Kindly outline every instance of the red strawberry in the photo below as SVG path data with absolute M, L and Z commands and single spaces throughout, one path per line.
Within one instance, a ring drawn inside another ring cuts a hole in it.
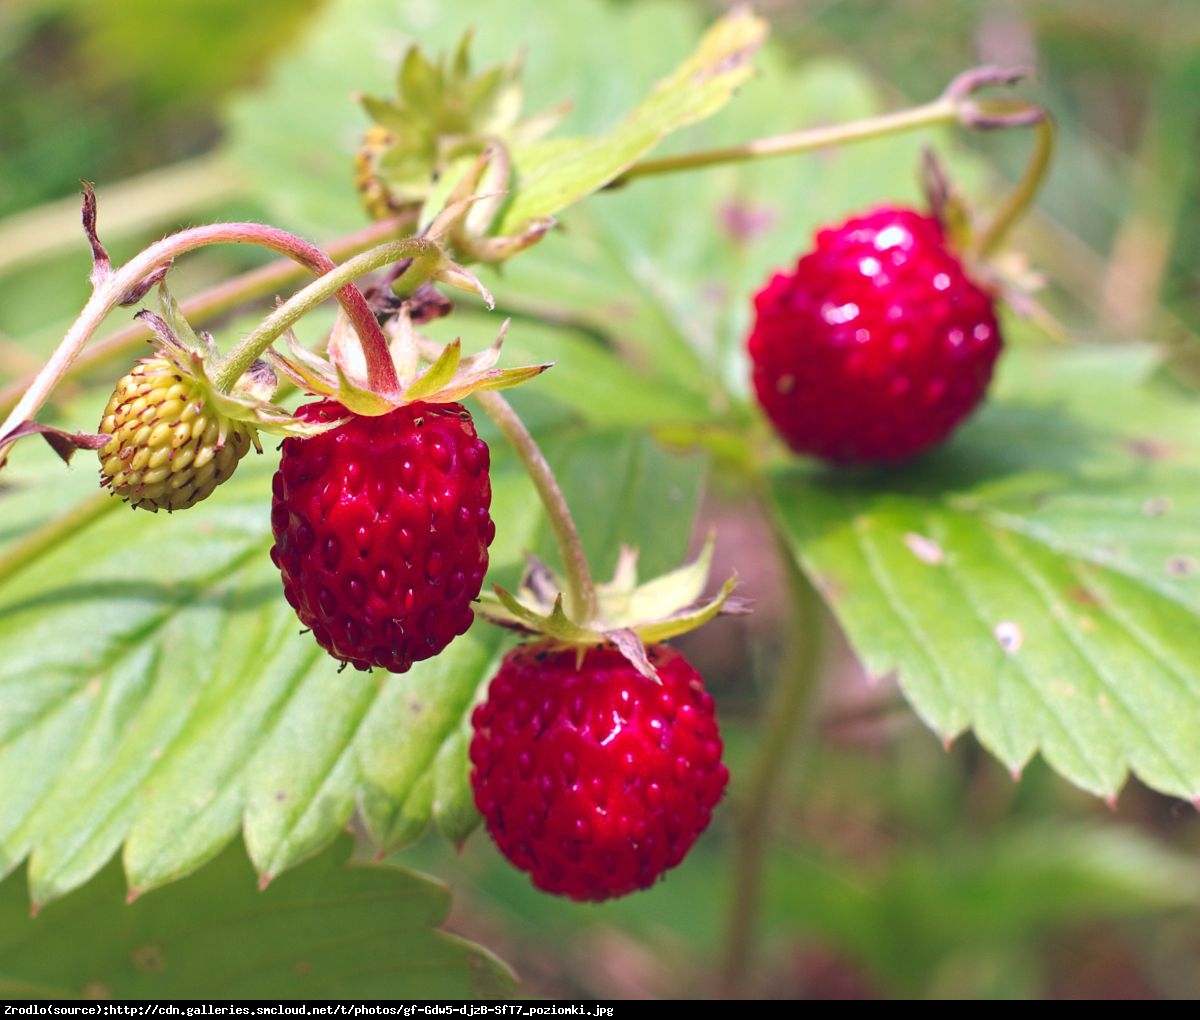
M 602 900 L 651 886 L 662 873 L 680 863 L 705 827 L 729 780 L 711 698 L 704 690 L 700 675 L 677 651 L 658 644 L 646 649 L 662 683 L 644 677 L 615 647 L 589 647 L 577 667 L 577 650 L 549 651 L 546 645 L 531 644 L 510 651 L 490 686 L 487 700 L 475 710 L 470 754 L 475 801 L 498 848 L 542 890 L 581 900 Z
M 756 319 L 748 343 L 757 398 L 778 432 L 794 450 L 839 463 L 905 461 L 944 440 L 983 398 L 1002 344 L 990 295 L 969 279 L 935 219 L 910 210 L 884 207 L 818 233 L 816 249 L 800 258 L 792 274 L 776 274 L 755 298 Z
M 297 416 L 309 422 L 327 422 L 349 416 L 344 425 L 313 437 L 285 439 L 280 466 L 274 478 L 272 559 L 281 570 L 286 598 L 321 646 L 334 657 L 364 670 L 378 665 L 398 674 L 439 652 L 473 623 L 472 602 L 478 595 L 488 564 L 488 549 L 495 531 L 490 515 L 489 449 L 477 436 L 470 414 L 459 404 L 410 403 L 381 416 L 355 416 L 333 400 L 324 400 L 301 407 Z

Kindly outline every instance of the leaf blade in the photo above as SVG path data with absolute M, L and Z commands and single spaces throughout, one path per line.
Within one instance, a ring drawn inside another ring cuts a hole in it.
M 13 875 L 0 886 L 0 972 L 0 991 L 9 994 L 39 994 L 53 997 L 188 998 L 214 994 L 239 998 L 343 997 L 348 995 L 466 997 L 512 994 L 513 981 L 506 968 L 478 946 L 435 930 L 446 917 L 450 899 L 443 888 L 398 868 L 345 865 L 350 842 L 344 836 L 336 845 L 259 894 L 241 848 L 231 847 L 189 881 L 150 894 L 127 906 L 119 868 L 110 864 L 95 882 L 30 919 L 19 879 Z
M 1200 607 L 1200 583 L 1184 564 L 1200 546 L 1194 466 L 1200 457 L 1195 438 L 1200 415 L 1194 403 L 1147 380 L 1145 351 L 1119 349 L 1054 355 L 1011 352 L 998 399 L 941 457 L 909 471 L 857 481 L 783 469 L 772 478 L 772 500 L 781 534 L 803 567 L 811 572 L 869 670 L 878 675 L 897 670 L 902 691 L 921 717 L 947 741 L 969 727 L 1017 775 L 1035 751 L 1074 784 L 1112 799 L 1130 773 L 1161 792 L 1191 800 L 1200 795 L 1200 743 L 1194 738 L 1200 713 L 1200 646 L 1194 638 Z M 1029 443 L 1013 445 L 1016 422 L 1029 429 Z M 1049 425 L 1070 410 L 1069 434 Z

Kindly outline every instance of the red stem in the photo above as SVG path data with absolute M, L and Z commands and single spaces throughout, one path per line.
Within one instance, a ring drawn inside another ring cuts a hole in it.
M 385 336 L 363 295 L 355 284 L 347 284 L 337 292 L 336 297 L 347 315 L 362 345 L 367 369 L 369 387 L 378 392 L 394 392 L 399 389 L 399 382 Z M 220 223 L 220 239 L 237 243 L 248 242 L 258 244 L 288 256 L 305 265 L 317 276 L 322 276 L 337 268 L 336 264 L 324 251 L 294 235 L 274 227 L 249 223 Z

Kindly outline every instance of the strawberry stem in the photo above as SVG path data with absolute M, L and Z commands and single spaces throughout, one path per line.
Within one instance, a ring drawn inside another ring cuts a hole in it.
M 791 752 L 806 743 L 798 731 L 811 728 L 811 715 L 823 661 L 827 621 L 822 600 L 799 566 L 784 536 L 780 536 L 781 558 L 785 566 L 791 598 L 791 613 L 787 649 L 779 664 L 764 719 L 764 730 L 741 796 L 735 806 L 737 817 L 732 894 L 718 994 L 725 999 L 743 999 L 748 991 L 750 965 L 760 909 L 763 865 L 771 819 L 775 817 L 776 802 Z
M 294 259 L 316 273 L 328 273 L 336 266 L 324 252 L 295 235 L 261 224 L 236 222 L 215 224 L 183 230 L 149 246 L 120 268 L 111 271 L 105 263 L 99 276 L 94 268 L 96 283 L 91 297 L 50 358 L 0 427 L 0 466 L 15 427 L 35 414 L 107 315 L 148 278 L 168 267 L 178 255 L 217 243 L 256 243 Z M 388 372 L 395 379 L 384 336 L 360 291 L 344 279 L 337 290 L 338 299 L 359 332 L 367 359 L 386 385 Z M 89 187 L 85 193 L 85 224 L 89 204 L 94 218 L 94 199 Z M 93 251 L 107 257 L 92 233 Z
M 558 549 L 565 574 L 567 613 L 573 622 L 585 627 L 599 616 L 599 608 L 595 586 L 580 537 L 565 498 L 547 461 L 523 422 L 506 399 L 496 391 L 476 391 L 472 395 L 500 430 L 522 461 L 545 508 Z
M 1026 70 L 980 66 L 958 75 L 937 99 L 918 106 L 849 123 L 809 129 L 755 140 L 737 145 L 646 160 L 636 163 L 610 183 L 609 188 L 618 187 L 637 178 L 807 152 L 830 146 L 853 143 L 900 133 L 919 128 L 955 123 L 979 129 L 1020 126 L 1040 121 L 1044 114 L 1038 107 L 1026 103 L 1002 112 L 993 103 L 972 98 L 977 91 L 988 87 L 1014 85 L 1026 75 Z
M 835 145 L 852 143 L 886 136 L 920 128 L 955 122 L 958 118 L 956 100 L 940 97 L 934 101 L 909 109 L 849 123 L 804 130 L 755 140 L 737 145 L 641 161 L 635 164 L 614 180 L 608 187 L 614 188 L 638 178 L 781 156 L 798 154 Z
M 351 282 L 367 273 L 404 259 L 413 259 L 404 279 L 424 268 L 430 274 L 438 263 L 427 256 L 437 251 L 435 243 L 424 237 L 415 236 L 384 243 L 330 269 L 279 306 L 223 359 L 213 378 L 219 388 L 228 389 L 270 346 L 273 342 L 303 316 L 328 298 L 352 289 L 361 296 Z M 379 361 L 386 361 L 386 370 L 381 364 L 373 367 L 370 355 L 376 344 L 373 339 L 370 347 L 364 344 L 364 351 L 368 356 L 368 385 L 373 391 L 384 394 L 398 394 L 400 386 L 385 339 L 373 313 L 367 308 L 371 336 L 378 335 Z M 356 320 L 352 320 L 361 340 L 363 335 Z
M 249 301 L 267 297 L 303 278 L 306 268 L 289 259 L 281 259 L 242 274 L 199 293 L 181 303 L 182 314 L 191 324 L 199 326 Z M 135 320 L 82 351 L 70 365 L 70 375 L 134 349 L 152 336 L 143 321 Z M 403 216 L 375 223 L 362 230 L 335 240 L 326 246 L 327 253 L 334 259 L 348 258 L 391 238 L 409 223 Z M 35 371 L 0 390 L 0 414 L 13 408 L 38 376 Z
M 1053 121 L 1047 113 L 1039 108 L 1034 108 L 1041 115 L 1034 123 L 1036 131 L 1034 148 L 1022 177 L 989 223 L 979 231 L 972 243 L 970 255 L 977 259 L 982 259 L 993 253 L 1009 231 L 1031 204 L 1043 181 L 1050 165 L 1054 148 L 1055 136 Z

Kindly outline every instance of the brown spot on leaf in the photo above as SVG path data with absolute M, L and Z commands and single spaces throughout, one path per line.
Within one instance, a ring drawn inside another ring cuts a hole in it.
M 1158 461 L 1167 459 L 1173 455 L 1175 449 L 1166 442 L 1149 437 L 1140 437 L 1127 440 L 1123 446 L 1134 456 L 1142 459 Z
M 166 970 L 167 963 L 164 952 L 161 947 L 153 943 L 148 943 L 133 950 L 131 954 L 131 960 L 135 968 L 144 973 L 160 973 Z
M 1192 576 L 1200 569 L 1200 563 L 1193 557 L 1185 555 L 1177 555 L 1169 558 L 1165 565 L 1166 572 L 1170 577 L 1180 578 Z
M 1103 605 L 1100 597 L 1090 590 L 1080 584 L 1067 589 L 1066 594 L 1072 601 L 1082 605 L 1093 606 L 1098 606 Z

